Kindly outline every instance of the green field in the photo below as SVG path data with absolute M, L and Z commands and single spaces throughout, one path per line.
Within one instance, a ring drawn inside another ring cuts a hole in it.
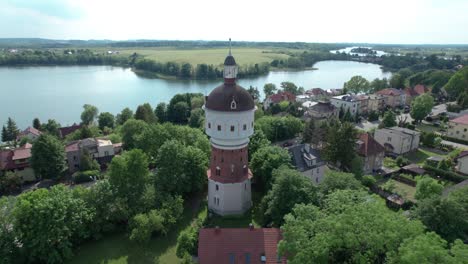
M 147 58 L 160 62 L 170 62 L 188 63 L 195 65 L 203 63 L 217 65 L 221 65 L 228 53 L 228 47 L 224 48 L 183 49 L 164 47 L 162 48 L 102 48 L 96 49 L 97 51 L 104 52 L 108 50 L 119 51 L 121 54 L 129 56 L 135 52 Z M 231 51 L 238 65 L 246 65 L 265 62 L 270 62 L 276 59 L 286 59 L 290 56 L 281 53 L 285 49 L 265 48 L 236 48 Z

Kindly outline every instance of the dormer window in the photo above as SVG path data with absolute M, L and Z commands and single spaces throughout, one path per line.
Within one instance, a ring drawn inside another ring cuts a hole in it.
M 234 99 L 233 99 L 231 103 L 230 108 L 233 110 L 237 108 L 237 105 Z

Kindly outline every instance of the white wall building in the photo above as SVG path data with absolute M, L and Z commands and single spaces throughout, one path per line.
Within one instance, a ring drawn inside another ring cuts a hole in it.
M 404 154 L 414 150 L 418 149 L 420 140 L 420 132 L 404 128 L 398 127 L 394 127 L 390 128 L 385 128 L 376 130 L 374 137 L 377 142 L 384 146 L 387 152 L 391 152 L 397 154 Z

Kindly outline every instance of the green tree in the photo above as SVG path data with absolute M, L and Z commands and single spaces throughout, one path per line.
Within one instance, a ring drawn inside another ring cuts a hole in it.
M 250 138 L 248 149 L 249 156 L 248 157 L 250 162 L 252 156 L 260 149 L 264 147 L 269 146 L 271 143 L 267 138 L 263 132 L 263 131 L 259 129 L 255 129 L 254 133 Z
M 402 214 L 389 210 L 381 199 L 366 192 L 348 191 L 338 191 L 331 194 L 324 200 L 324 206 L 322 210 L 313 205 L 297 204 L 293 209 L 292 213 L 285 217 L 285 223 L 282 227 L 283 233 L 283 239 L 279 244 L 279 254 L 288 256 L 288 263 L 294 264 L 299 263 L 384 263 L 387 255 L 397 251 L 399 245 L 408 239 L 423 233 L 424 227 L 419 221 L 410 221 Z
M 56 179 L 60 177 L 65 169 L 65 154 L 64 147 L 60 141 L 56 138 L 47 134 L 43 134 L 38 137 L 33 146 L 31 150 L 31 165 L 34 170 L 35 174 L 45 179 Z
M 275 84 L 271 83 L 267 83 L 266 85 L 265 83 L 263 90 L 266 97 L 270 96 L 276 93 L 277 89 Z
M 377 91 L 382 90 L 389 87 L 389 84 L 387 78 L 380 79 L 376 78 L 370 83 L 370 87 L 372 91 L 376 92 Z
M 81 154 L 80 161 L 80 169 L 81 171 L 98 170 L 100 169 L 100 167 L 96 160 L 94 160 L 87 149 L 85 148 Z
M 291 94 L 297 95 L 299 94 L 299 90 L 297 86 L 294 83 L 290 82 L 281 82 L 281 85 L 280 85 L 283 91 L 293 93 Z
M 167 121 L 167 107 L 165 103 L 162 102 L 158 104 L 155 109 L 155 114 L 157 118 L 160 123 L 163 123 Z
M 49 119 L 47 123 L 43 124 L 42 125 L 43 131 L 44 131 L 56 137 L 59 137 L 59 128 L 62 126 L 57 121 L 53 119 Z
M 150 104 L 148 103 L 144 103 L 146 104 L 140 105 L 138 106 L 136 111 L 135 114 L 135 119 L 144 121 L 145 122 L 150 124 L 152 123 L 156 123 L 156 117 Z
M 390 110 L 388 111 L 386 111 L 382 120 L 381 127 L 393 127 L 397 125 L 396 116 L 394 112 Z
M 453 75 L 449 80 L 445 86 L 445 90 L 451 98 L 457 98 L 459 95 L 468 90 L 468 67 L 464 67 Z
M 2 126 L 2 130 L 1 139 L 2 142 L 7 142 L 9 138 L 8 132 L 5 126 Z
M 13 119 L 9 117 L 7 121 L 7 125 L 2 127 L 2 140 L 3 142 L 14 141 L 16 140 L 19 133 L 19 129 L 17 127 L 16 123 Z
M 133 118 L 133 111 L 127 107 L 122 110 L 121 113 L 117 114 L 116 118 L 116 122 L 118 125 L 122 125 L 128 120 Z
M 117 156 L 113 158 L 108 171 L 109 183 L 114 188 L 116 197 L 121 199 L 126 202 L 125 205 L 130 214 L 129 216 L 142 211 L 143 203 L 143 196 L 146 186 L 149 182 L 149 176 L 148 161 L 146 156 L 140 149 L 133 149 L 120 156 Z
M 41 130 L 41 124 L 39 119 L 38 118 L 34 118 L 33 121 L 33 127 L 36 129 Z
M 257 87 L 249 86 L 249 88 L 247 90 L 254 100 L 258 100 L 260 97 L 260 93 Z
M 431 111 L 434 104 L 434 100 L 431 95 L 427 94 L 423 94 L 423 95 L 417 97 L 412 101 L 411 106 L 411 110 L 410 114 L 412 118 L 419 122 L 425 118 Z
M 395 74 L 393 74 L 389 82 L 390 86 L 394 88 L 401 89 L 405 88 L 405 79 L 401 74 L 397 73 Z
M 203 128 L 204 122 L 204 113 L 203 109 L 199 108 L 192 110 L 190 114 L 189 121 L 188 123 L 190 127 L 197 128 Z
M 281 226 L 283 223 L 285 215 L 291 212 L 292 208 L 297 204 L 318 204 L 317 188 L 313 185 L 311 181 L 300 173 L 293 169 L 290 169 L 286 167 L 282 167 L 273 171 L 273 182 L 272 187 L 264 197 L 261 203 L 261 207 L 264 215 L 264 224 L 268 224 L 272 223 L 275 226 Z
M 328 195 L 338 190 L 358 190 L 363 188 L 363 186 L 356 178 L 353 174 L 341 172 L 331 170 L 325 173 L 325 177 L 321 184 L 319 185 L 320 191 L 323 195 Z
M 98 118 L 99 129 L 104 130 L 104 127 L 111 128 L 111 129 L 114 128 L 115 122 L 115 120 L 114 115 L 113 115 L 109 112 L 101 112 Z
M 348 91 L 356 94 L 362 92 L 366 93 L 370 91 L 370 84 L 368 80 L 361 76 L 357 75 L 358 76 L 353 76 L 350 80 L 344 83 L 344 88 Z
M 340 166 L 341 168 L 349 171 L 351 168 L 351 164 L 353 160 L 356 155 L 356 151 L 354 147 L 345 148 L 342 146 L 354 146 L 357 135 L 357 131 L 352 124 L 347 122 L 343 123 L 335 122 L 330 125 L 328 131 L 326 138 L 326 142 L 324 148 L 324 155 L 327 160 L 332 162 Z
M 139 136 L 143 133 L 148 126 L 148 124 L 141 120 L 131 119 L 125 122 L 121 129 L 122 140 L 124 144 L 124 148 L 127 149 L 131 149 L 135 147 Z
M 84 109 L 81 115 L 81 118 L 83 125 L 92 125 L 98 114 L 98 108 L 92 105 L 86 104 L 83 107 Z
M 250 164 L 252 171 L 255 176 L 255 180 L 259 187 L 264 191 L 271 189 L 272 179 L 272 174 L 273 170 L 280 168 L 282 166 L 291 166 L 291 158 L 287 150 L 276 146 L 267 146 L 259 149 L 253 154 Z
M 162 215 L 156 210 L 152 210 L 145 214 L 138 214 L 134 216 L 130 224 L 131 233 L 130 234 L 130 240 L 141 243 L 141 242 L 145 243 L 149 241 L 153 232 L 161 232 L 163 229 L 164 219 Z
M 173 140 L 169 140 L 160 147 L 155 163 L 158 168 L 155 183 L 157 189 L 165 191 L 171 194 L 185 194 L 193 192 L 200 191 L 206 182 L 206 173 L 208 166 L 208 158 L 200 149 L 190 146 L 184 146 L 181 142 Z
M 15 207 L 16 202 L 16 198 L 12 196 L 7 196 L 0 198 L 0 256 L 2 256 L 0 263 L 3 264 L 15 263 L 15 261 L 22 262 L 18 258 L 19 253 L 19 249 L 15 243 L 17 236 L 14 228 L 12 228 L 12 224 L 15 220 L 15 219 L 12 213 Z
M 58 263 L 62 263 L 73 255 L 72 251 L 74 244 L 88 238 L 90 235 L 88 227 L 92 222 L 93 218 L 93 212 L 86 206 L 84 201 L 74 196 L 72 192 L 69 188 L 62 185 L 51 187 L 50 191 L 46 189 L 41 189 L 21 194 L 18 198 L 13 212 L 14 220 L 13 224 L 18 241 L 22 241 L 21 254 L 27 258 L 29 262 Z
M 421 200 L 432 197 L 433 196 L 439 196 L 441 195 L 444 188 L 443 185 L 439 184 L 436 180 L 429 177 L 429 176 L 425 176 L 417 180 L 416 190 L 415 197 L 417 200 Z
M 295 117 L 288 116 L 286 117 L 282 117 L 264 116 L 256 121 L 256 129 L 262 130 L 263 132 L 270 141 L 275 142 L 280 140 L 289 139 L 294 137 L 303 130 L 303 125 L 301 120 Z
M 190 115 L 190 109 L 189 105 L 185 102 L 179 102 L 175 104 L 173 108 L 173 121 L 176 123 L 182 124 L 186 124 Z

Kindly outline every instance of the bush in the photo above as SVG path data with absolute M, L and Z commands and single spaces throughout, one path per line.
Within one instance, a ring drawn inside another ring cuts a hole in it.
M 376 179 L 371 175 L 366 175 L 362 177 L 361 181 L 363 185 L 370 188 L 371 187 L 375 185 L 376 183 Z
M 407 165 L 410 164 L 410 161 L 406 158 L 402 156 L 398 156 L 395 161 L 397 165 L 397 166 L 402 167 Z
M 441 138 L 445 140 L 453 142 L 467 145 L 468 143 L 468 141 L 466 140 L 450 137 L 445 135 L 441 135 Z
M 99 179 L 100 173 L 98 170 L 89 170 L 87 171 L 77 172 L 72 175 L 73 182 L 75 183 L 90 182 L 94 180 L 94 177 Z
M 425 164 L 423 165 L 423 169 L 427 170 L 429 172 L 434 176 L 439 176 L 447 180 L 452 181 L 458 183 L 468 179 L 468 177 L 463 176 L 458 174 L 454 172 L 442 170 L 432 166 Z

